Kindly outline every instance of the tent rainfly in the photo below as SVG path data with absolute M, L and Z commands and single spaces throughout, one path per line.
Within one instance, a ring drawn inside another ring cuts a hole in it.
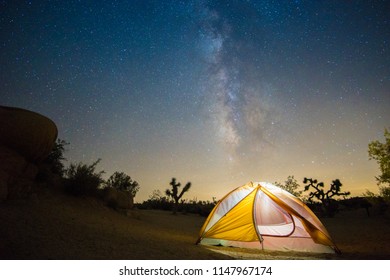
M 312 211 L 298 198 L 286 191 L 269 183 L 262 182 L 256 183 L 251 182 L 232 191 L 219 201 L 209 215 L 201 229 L 197 244 L 230 246 L 235 247 L 285 251 L 289 250 L 296 251 L 324 253 L 336 253 L 340 252 L 324 226 Z

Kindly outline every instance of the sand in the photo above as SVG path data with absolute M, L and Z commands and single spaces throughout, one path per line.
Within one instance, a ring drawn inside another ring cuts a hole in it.
M 270 260 L 291 259 L 390 259 L 390 220 L 388 216 L 376 214 L 368 217 L 364 210 L 343 211 L 333 218 L 321 219 L 327 228 L 343 254 L 339 255 L 329 254 L 313 254 L 290 252 L 278 252 L 195 245 L 199 230 L 206 218 L 197 215 L 189 214 L 173 215 L 169 212 L 156 210 L 134 210 L 127 216 L 105 206 L 98 200 L 91 198 L 76 198 L 57 192 L 47 190 L 27 200 L 8 201 L 0 205 L 0 259 L 32 259 L 45 260 L 54 259 L 61 260 L 72 259 L 77 260 L 88 259 L 92 260 L 107 259 L 169 260 L 176 259 L 204 260 L 211 259 L 266 259 Z

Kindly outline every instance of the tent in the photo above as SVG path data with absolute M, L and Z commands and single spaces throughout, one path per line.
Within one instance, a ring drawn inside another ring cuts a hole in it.
M 235 247 L 285 251 L 287 250 L 324 253 L 339 253 L 338 249 L 324 226 L 312 211 L 298 198 L 286 191 L 269 183 L 262 182 L 256 183 L 251 182 L 243 186 L 236 188 L 219 201 L 209 215 L 201 229 L 197 244 L 230 246 Z

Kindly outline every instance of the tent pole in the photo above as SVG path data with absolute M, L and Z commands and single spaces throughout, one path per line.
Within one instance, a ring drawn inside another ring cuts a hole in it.
M 261 245 L 261 249 L 264 250 L 264 246 L 263 241 L 264 240 L 256 225 L 256 210 L 255 212 L 256 206 L 256 202 L 257 194 L 260 188 L 259 189 L 260 185 L 259 183 L 256 188 L 256 193 L 254 197 L 254 199 L 252 213 L 253 224 L 255 228 L 256 233 L 258 237 L 259 241 Z

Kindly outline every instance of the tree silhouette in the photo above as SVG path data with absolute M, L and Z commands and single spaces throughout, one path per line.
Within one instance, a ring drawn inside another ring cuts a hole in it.
M 339 179 L 333 180 L 329 190 L 324 191 L 324 182 L 319 182 L 315 179 L 307 178 L 305 176 L 303 183 L 307 184 L 304 189 L 306 191 L 313 187 L 314 191 L 310 192 L 308 198 L 308 202 L 313 202 L 314 198 L 321 202 L 324 211 L 326 215 L 331 217 L 335 215 L 337 209 L 337 205 L 332 197 L 341 196 L 346 196 L 350 195 L 350 192 L 341 192 L 341 188 L 342 184 Z
M 125 191 L 129 192 L 132 197 L 136 197 L 135 196 L 139 189 L 139 185 L 137 181 L 133 180 L 132 179 L 132 178 L 123 172 L 114 172 L 109 178 L 106 183 L 106 187 L 111 187 L 121 191 Z
M 166 195 L 170 197 L 174 200 L 173 214 L 176 214 L 178 209 L 179 202 L 183 195 L 183 194 L 189 190 L 191 186 L 191 182 L 187 182 L 187 183 L 183 188 L 179 195 L 179 189 L 181 185 L 181 183 L 177 183 L 176 180 L 176 178 L 172 178 L 170 184 L 172 188 L 166 190 Z
M 379 191 L 381 196 L 390 202 L 390 133 L 386 128 L 384 133 L 385 139 L 385 143 L 382 143 L 376 140 L 369 143 L 368 148 L 369 159 L 375 159 L 379 165 L 381 173 L 376 179 L 379 186 Z
M 100 160 L 100 158 L 93 163 L 89 165 L 80 162 L 76 164 L 72 163 L 65 171 L 66 180 L 65 183 L 65 189 L 67 192 L 76 196 L 95 196 L 100 186 L 104 181 L 102 177 L 105 171 L 96 172 L 96 167 Z
M 302 191 L 299 191 L 300 186 L 297 181 L 294 177 L 293 175 L 289 176 L 288 175 L 287 179 L 284 184 L 276 182 L 275 181 L 275 185 L 289 192 L 295 196 L 298 197 L 300 197 L 302 193 Z
M 58 138 L 54 145 L 52 150 L 49 155 L 48 155 L 44 161 L 44 163 L 49 165 L 50 167 L 50 171 L 63 177 L 65 172 L 65 168 L 63 162 L 67 159 L 64 157 L 65 147 L 66 146 L 70 144 L 64 140 Z

